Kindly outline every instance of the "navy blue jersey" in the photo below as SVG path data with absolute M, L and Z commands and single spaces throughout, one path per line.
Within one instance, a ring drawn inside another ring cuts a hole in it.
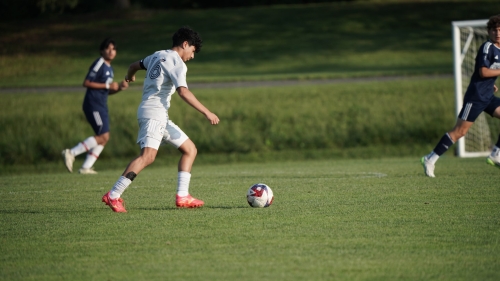
M 500 49 L 494 45 L 491 41 L 486 41 L 488 42 L 483 43 L 479 49 L 476 57 L 475 68 L 465 95 L 466 98 L 468 99 L 480 101 L 490 101 L 494 94 L 494 85 L 497 77 L 482 78 L 479 73 L 479 72 L 482 67 L 486 67 L 492 69 L 500 69 Z
M 92 82 L 101 83 L 112 83 L 114 75 L 113 70 L 111 66 L 106 64 L 102 57 L 93 62 L 85 79 Z M 107 89 L 97 89 L 87 88 L 86 93 L 83 104 L 84 109 L 107 109 L 107 101 L 109 90 Z

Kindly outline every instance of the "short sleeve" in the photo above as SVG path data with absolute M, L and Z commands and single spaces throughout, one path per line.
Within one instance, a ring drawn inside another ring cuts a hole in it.
M 86 80 L 88 80 L 92 82 L 101 82 L 100 79 L 102 79 L 103 73 L 103 67 L 104 61 L 101 57 L 100 59 L 96 60 L 90 67 L 86 77 Z
M 186 80 L 187 66 L 183 63 L 182 63 L 173 68 L 169 71 L 169 75 L 176 89 L 182 86 L 188 88 Z
M 96 78 L 97 78 L 98 74 L 100 68 L 96 70 L 94 66 L 96 65 L 94 63 L 90 68 L 88 74 L 87 72 L 86 80 L 88 80 L 92 82 L 95 82 Z
M 140 61 L 140 67 L 143 69 L 147 70 L 151 61 L 153 58 L 153 56 L 151 55 L 141 60 Z
M 482 54 L 480 56 L 480 61 L 478 61 L 478 63 L 480 66 L 481 67 L 485 67 L 490 68 L 491 65 L 494 60 L 494 53 L 492 49 L 491 51 L 491 47 L 494 45 L 492 43 L 488 42 L 486 42 L 483 46 L 482 50 Z

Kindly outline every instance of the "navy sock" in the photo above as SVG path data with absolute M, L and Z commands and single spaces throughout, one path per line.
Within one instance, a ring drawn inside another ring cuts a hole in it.
M 433 151 L 438 155 L 440 156 L 446 152 L 454 143 L 451 139 L 447 133 L 440 139 L 440 140 L 436 146 Z
M 500 134 L 499 137 L 496 143 L 496 147 L 499 147 L 500 149 Z

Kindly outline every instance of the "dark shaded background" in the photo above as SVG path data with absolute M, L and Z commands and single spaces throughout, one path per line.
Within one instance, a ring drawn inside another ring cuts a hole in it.
M 301 4 L 335 2 L 352 2 L 352 0 L 274 0 L 220 0 L 216 1 L 212 0 L 178 0 L 174 1 L 156 0 L 58 0 L 54 1 L 42 0 L 4 0 L 0 2 L 0 18 L 2 21 L 9 20 L 14 20 L 43 17 L 51 17 L 63 14 L 80 14 L 112 9 L 142 8 L 153 9 L 204 9 L 215 8 L 236 7 L 289 4 Z

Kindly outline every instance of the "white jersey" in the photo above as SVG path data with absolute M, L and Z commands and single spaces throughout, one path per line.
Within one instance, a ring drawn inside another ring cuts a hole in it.
M 176 51 L 170 50 L 158 51 L 140 61 L 141 65 L 147 70 L 144 82 L 142 100 L 138 108 L 137 119 L 146 118 L 164 121 L 168 119 L 168 110 L 170 106 L 171 97 L 175 92 L 177 88 L 182 86 L 187 88 L 186 76 L 187 70 L 186 65 Z

